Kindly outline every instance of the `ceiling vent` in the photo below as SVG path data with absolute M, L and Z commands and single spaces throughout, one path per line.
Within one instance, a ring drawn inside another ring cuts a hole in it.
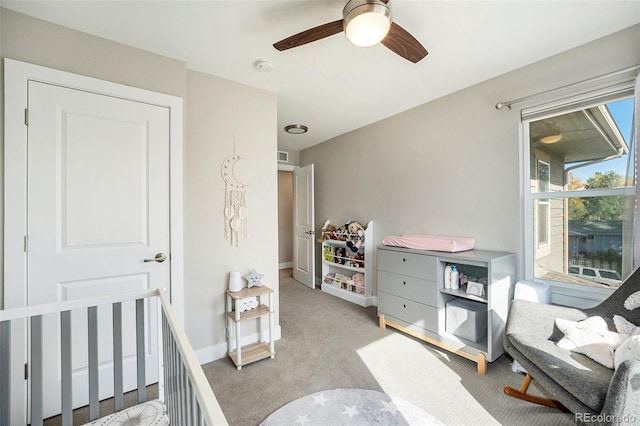
M 277 151 L 277 161 L 281 163 L 288 163 L 288 152 L 284 151 Z

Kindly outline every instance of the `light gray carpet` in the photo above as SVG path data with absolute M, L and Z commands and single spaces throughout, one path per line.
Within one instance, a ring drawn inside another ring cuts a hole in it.
M 543 424 L 574 425 L 573 415 L 522 401 L 503 395 L 503 385 L 520 388 L 524 375 L 511 372 L 509 358 L 503 356 L 489 365 L 487 375 L 479 376 L 475 363 L 409 337 L 389 328 L 383 331 L 377 327 L 376 307 L 363 308 L 317 290 L 312 290 L 288 277 L 280 278 L 280 319 L 282 338 L 275 342 L 276 356 L 244 367 L 239 372 L 228 358 L 206 364 L 202 367 L 231 426 L 256 426 L 281 407 L 304 396 L 317 392 L 341 388 L 365 389 L 379 391 L 402 399 L 422 409 L 447 425 L 539 425 Z M 532 385 L 529 389 L 535 393 L 541 392 Z
M 443 424 L 420 408 L 401 399 L 377 391 L 357 389 L 336 389 L 314 393 L 296 400 L 279 409 L 268 417 L 260 426 L 294 426 L 298 425 L 319 426 L 368 426 L 372 425 L 403 426 L 437 426 Z

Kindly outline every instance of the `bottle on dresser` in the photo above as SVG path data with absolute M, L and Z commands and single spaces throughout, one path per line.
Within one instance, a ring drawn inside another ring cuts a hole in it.
M 451 289 L 457 290 L 459 287 L 459 273 L 456 265 L 452 265 L 451 268 L 450 280 L 451 282 Z
M 445 267 L 444 272 L 444 288 L 446 289 L 450 289 L 451 287 L 451 272 L 452 268 L 448 263 Z

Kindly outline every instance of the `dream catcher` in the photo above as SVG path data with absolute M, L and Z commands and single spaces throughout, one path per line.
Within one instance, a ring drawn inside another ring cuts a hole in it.
M 225 239 L 230 241 L 233 247 L 239 246 L 239 241 L 247 238 L 247 223 L 248 211 L 246 199 L 246 189 L 247 185 L 239 181 L 235 175 L 234 168 L 236 164 L 242 157 L 235 155 L 235 148 L 234 155 L 226 159 L 223 163 L 221 173 L 226 186 L 225 195 L 225 207 L 224 211 L 225 221 Z

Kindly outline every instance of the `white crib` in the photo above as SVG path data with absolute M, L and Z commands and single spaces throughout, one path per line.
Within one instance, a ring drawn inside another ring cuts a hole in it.
M 114 408 L 116 412 L 123 410 L 124 393 L 127 389 L 123 389 L 123 320 L 122 309 L 123 303 L 135 302 L 135 351 L 137 379 L 137 401 L 140 405 L 146 402 L 145 344 L 149 344 L 150 340 L 145 340 L 145 308 L 155 312 L 154 303 L 157 309 L 159 369 L 158 374 L 159 398 L 164 405 L 168 422 L 173 425 L 227 425 L 226 420 L 188 340 L 177 320 L 166 294 L 161 290 L 145 291 L 4 310 L 0 310 L 0 426 L 14 426 L 17 418 L 25 415 L 31 425 L 43 425 L 43 357 L 43 316 L 49 321 L 53 316 L 58 320 L 61 381 L 60 411 L 63 425 L 72 425 L 74 405 L 72 386 L 72 354 L 77 352 L 77 347 L 72 348 L 72 327 L 71 314 L 86 316 L 88 344 L 86 349 L 88 380 L 88 399 L 89 417 L 92 422 L 99 418 L 99 377 L 98 342 L 104 343 L 105 339 L 99 337 L 98 316 L 98 307 L 111 305 L 113 353 L 112 363 Z M 29 330 L 29 386 L 16 386 L 11 376 L 11 341 L 11 334 L 25 325 Z M 28 413 L 11 413 L 12 402 L 23 393 L 28 399 Z

